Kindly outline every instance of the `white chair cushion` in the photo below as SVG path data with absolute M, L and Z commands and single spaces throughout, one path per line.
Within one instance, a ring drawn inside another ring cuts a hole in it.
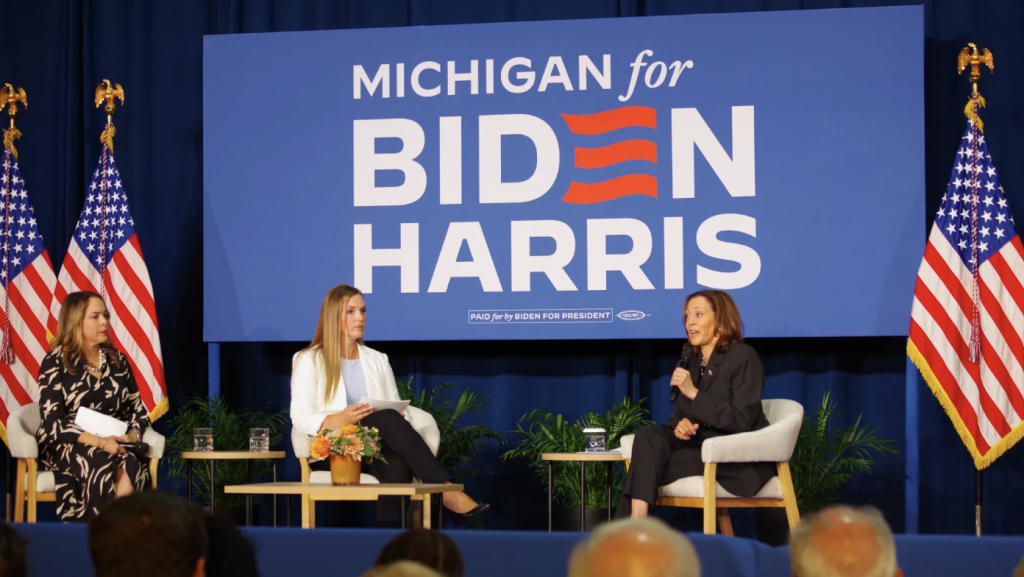
M 310 484 L 331 484 L 331 477 L 329 471 L 312 471 L 310 474 Z M 360 475 L 360 484 L 380 484 L 378 479 L 371 475 L 362 473 Z
M 803 406 L 796 402 L 784 399 L 762 400 L 763 409 L 770 426 L 756 431 L 721 436 L 705 440 L 702 445 L 702 461 L 708 463 L 785 462 L 791 458 L 803 420 Z
M 153 458 L 160 459 L 163 455 L 165 444 L 165 437 L 151 428 L 148 428 L 143 435 L 142 441 L 149 445 L 148 457 Z
M 670 484 L 659 487 L 659 495 L 669 497 L 683 497 L 703 499 L 704 495 L 703 485 L 704 481 L 703 476 L 692 476 L 680 479 Z M 782 499 L 781 484 L 779 478 L 775 475 L 753 498 L 761 498 Z M 716 498 L 741 498 L 724 489 L 720 484 L 716 484 Z
M 55 491 L 55 479 L 53 471 L 42 471 L 37 474 L 37 478 L 36 493 L 51 493 Z M 26 474 L 25 487 L 28 487 L 27 475 Z
M 35 435 L 40 423 L 39 407 L 37 403 L 32 403 L 11 411 L 8 421 L 8 441 L 11 454 L 16 458 L 38 458 L 38 446 Z

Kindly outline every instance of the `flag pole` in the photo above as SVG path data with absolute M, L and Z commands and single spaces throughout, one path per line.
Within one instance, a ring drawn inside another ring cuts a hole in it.
M 972 89 L 970 98 L 964 110 L 965 116 L 971 121 L 974 133 L 973 143 L 978 141 L 978 132 L 983 131 L 983 123 L 979 116 L 980 109 L 986 105 L 985 99 L 981 96 L 978 87 L 981 66 L 987 66 L 990 72 L 994 71 L 993 54 L 986 48 L 979 52 L 975 43 L 969 43 L 958 55 L 957 70 L 960 75 L 969 65 L 971 69 L 969 79 Z M 981 469 L 976 467 L 975 482 L 975 533 L 979 538 L 982 534 L 982 516 L 983 482 Z M 980 332 L 978 324 L 979 308 L 978 299 L 974 298 L 974 321 L 972 325 L 970 362 L 980 363 Z M 971 181 L 973 194 L 972 213 L 977 214 L 978 188 L 975 174 Z M 974 249 L 972 262 L 976 290 L 977 284 L 977 242 L 972 238 Z M 976 218 L 971 226 L 976 229 Z
M 982 472 L 980 469 L 976 469 L 975 482 L 975 522 L 976 536 L 982 536 Z
M 27 96 L 25 90 L 6 83 L 0 89 L 0 111 L 6 106 L 9 119 L 9 128 L 3 131 L 3 150 L 9 150 L 14 158 L 17 159 L 17 150 L 14 143 L 23 134 L 16 128 L 15 119 L 19 112 L 18 103 L 27 108 Z M 9 298 L 9 291 L 5 290 L 3 338 L 0 347 L 0 361 L 9 364 L 13 364 L 15 360 L 13 351 L 10 345 Z M 5 496 L 5 521 L 10 522 L 12 518 L 12 477 L 10 464 L 13 456 L 8 445 L 8 454 L 5 460 L 4 474 Z M 10 177 L 5 180 L 7 189 L 3 191 L 6 203 L 9 198 L 9 191 L 12 186 Z M 5 236 L 5 244 L 9 237 Z M 10 278 L 5 275 L 5 279 Z

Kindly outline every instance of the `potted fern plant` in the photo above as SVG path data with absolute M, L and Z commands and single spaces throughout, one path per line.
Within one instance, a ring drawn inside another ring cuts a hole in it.
M 409 400 L 411 406 L 421 409 L 430 414 L 436 421 L 440 434 L 440 444 L 436 458 L 441 466 L 451 477 L 453 482 L 463 483 L 479 473 L 469 465 L 486 443 L 501 440 L 499 433 L 483 425 L 464 425 L 462 421 L 465 416 L 473 413 L 480 414 L 488 404 L 487 397 L 470 390 L 464 390 L 456 401 L 451 398 L 451 392 L 455 385 L 451 382 L 444 382 L 428 390 L 422 390 L 419 395 L 414 394 L 412 387 L 413 376 L 405 380 L 395 379 L 400 398 Z
M 839 502 L 843 486 L 856 474 L 871 472 L 875 456 L 891 458 L 900 456 L 893 440 L 878 438 L 876 429 L 868 429 L 861 425 L 861 414 L 851 427 L 841 429 L 833 427 L 830 422 L 836 407 L 827 391 L 813 416 L 805 416 L 793 455 L 789 462 L 799 508 L 803 511 L 816 511 Z
M 632 434 L 641 426 L 653 423 L 645 417 L 650 413 L 642 405 L 645 399 L 635 402 L 625 397 L 622 402 L 613 404 L 612 409 L 603 415 L 591 412 L 571 423 L 561 415 L 538 409 L 526 414 L 518 421 L 516 430 L 509 432 L 515 447 L 502 455 L 502 459 L 525 458 L 540 480 L 546 485 L 549 465 L 540 459 L 543 453 L 575 453 L 585 450 L 584 428 L 603 428 L 606 432 L 606 445 L 609 450 L 618 449 L 622 435 Z M 579 530 L 580 485 L 579 464 L 574 462 L 553 462 L 553 502 L 562 509 L 555 516 L 556 528 L 567 530 Z M 585 518 L 586 528 L 590 529 L 608 516 L 607 504 L 608 470 L 604 463 L 587 463 L 585 467 Z M 614 495 L 620 494 L 625 478 L 624 467 L 613 467 L 612 488 Z

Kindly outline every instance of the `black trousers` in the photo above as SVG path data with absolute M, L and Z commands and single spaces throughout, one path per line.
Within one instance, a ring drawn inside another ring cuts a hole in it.
M 421 483 L 445 483 L 450 479 L 439 464 L 424 440 L 398 412 L 389 409 L 374 412 L 361 421 L 361 425 L 377 428 L 382 442 L 381 453 L 385 460 L 375 460 L 371 463 L 363 462 L 362 471 L 375 477 L 382 483 L 411 483 L 414 475 Z M 377 526 L 399 526 L 401 522 L 403 497 L 380 497 L 377 502 L 376 515 Z M 311 468 L 322 470 L 329 469 L 327 462 L 311 463 Z
M 665 425 L 650 425 L 639 428 L 635 435 L 630 466 L 616 510 L 616 517 L 629 517 L 631 510 L 631 499 L 638 499 L 653 505 L 657 501 L 659 487 L 685 477 L 703 476 L 704 466 L 701 456 L 701 442 L 699 438 L 683 441 L 675 437 L 672 429 Z M 739 496 L 754 496 L 775 474 L 775 466 L 770 463 L 724 463 L 717 466 L 716 480 L 729 492 Z

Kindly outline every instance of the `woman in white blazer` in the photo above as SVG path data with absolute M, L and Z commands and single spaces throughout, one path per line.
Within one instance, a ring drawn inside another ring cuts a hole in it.
M 446 483 L 451 482 L 425 442 L 403 415 L 393 410 L 374 411 L 368 404 L 358 402 L 360 398 L 400 401 L 394 376 L 386 355 L 363 345 L 366 322 L 366 304 L 361 292 L 350 285 L 342 284 L 330 290 L 324 298 L 316 331 L 311 344 L 293 357 L 290 415 L 294 426 L 307 435 L 314 436 L 324 429 L 335 429 L 358 422 L 378 429 L 382 443 L 382 454 L 387 463 L 377 460 L 363 466 L 364 470 L 384 483 L 409 483 L 414 475 L 423 483 Z M 477 503 L 463 492 L 443 493 L 444 514 L 463 524 L 486 511 L 490 505 Z M 400 499 L 382 497 L 378 504 L 378 524 L 392 524 L 400 519 Z

